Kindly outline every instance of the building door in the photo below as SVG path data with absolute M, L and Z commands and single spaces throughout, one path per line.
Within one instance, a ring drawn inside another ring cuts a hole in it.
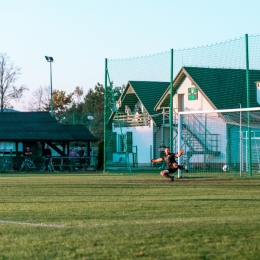
M 184 94 L 178 94 L 178 112 L 184 111 Z

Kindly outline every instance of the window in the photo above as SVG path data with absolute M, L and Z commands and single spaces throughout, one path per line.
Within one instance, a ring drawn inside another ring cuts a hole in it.
M 191 87 L 193 88 L 188 88 L 188 100 L 197 100 L 198 98 L 198 93 L 196 87 Z
M 125 143 L 126 135 L 124 134 L 118 134 L 118 140 L 117 145 L 118 143 L 117 152 L 125 152 L 125 148 L 124 148 L 125 146 L 124 141 Z
M 132 132 L 126 132 L 126 134 L 118 134 L 117 151 L 118 152 L 126 152 L 126 148 L 128 153 L 132 153 L 132 147 L 133 143 L 132 138 Z

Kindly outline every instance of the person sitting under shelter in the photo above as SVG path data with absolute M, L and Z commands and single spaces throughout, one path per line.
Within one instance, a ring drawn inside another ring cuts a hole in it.
M 69 159 L 71 163 L 72 169 L 72 170 L 76 170 L 76 159 L 77 155 L 74 149 L 72 148 L 69 154 Z
M 47 145 L 43 152 L 43 154 L 45 157 L 45 171 L 49 170 L 48 169 L 49 164 L 51 159 L 52 153 L 52 152 L 49 146 Z
M 83 147 L 79 147 L 77 152 L 78 158 L 79 156 L 79 160 L 81 167 L 84 163 L 84 161 L 85 151 L 81 148 Z
M 26 147 L 25 152 L 24 150 L 24 155 L 28 157 L 29 157 L 33 154 L 32 153 L 29 147 Z

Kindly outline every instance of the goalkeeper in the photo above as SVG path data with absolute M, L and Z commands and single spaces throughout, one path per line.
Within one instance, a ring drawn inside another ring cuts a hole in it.
M 178 165 L 175 158 L 179 157 L 183 154 L 184 150 L 182 149 L 180 149 L 179 153 L 170 153 L 169 147 L 166 147 L 164 150 L 164 154 L 161 158 L 155 159 L 151 159 L 151 162 L 160 162 L 164 160 L 165 162 L 168 167 L 168 169 L 160 171 L 160 175 L 167 178 L 170 178 L 171 181 L 174 181 L 174 176 L 172 175 L 171 174 L 175 172 L 179 169 L 181 170 L 185 170 L 187 172 L 189 171 L 182 166 L 183 165 Z

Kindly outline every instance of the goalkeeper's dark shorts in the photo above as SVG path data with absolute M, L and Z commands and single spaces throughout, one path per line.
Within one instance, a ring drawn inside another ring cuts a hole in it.
M 173 173 L 177 171 L 179 169 L 177 168 L 168 168 L 167 171 L 168 169 L 169 173 Z
M 182 165 L 178 165 L 178 167 L 176 168 L 168 168 L 169 173 L 173 173 L 177 171 L 178 169 L 183 170 L 185 170 L 183 166 Z M 186 170 L 186 172 L 187 172 L 187 171 Z

